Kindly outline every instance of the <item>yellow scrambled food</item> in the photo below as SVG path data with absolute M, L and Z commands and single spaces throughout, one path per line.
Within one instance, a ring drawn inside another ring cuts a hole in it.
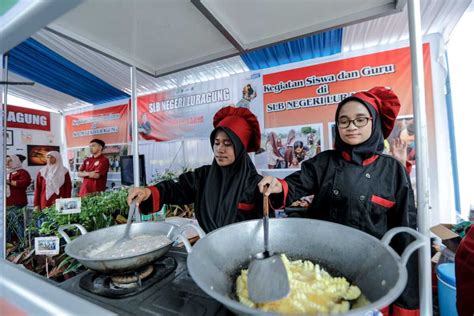
M 343 277 L 333 277 L 317 264 L 315 266 L 312 262 L 299 260 L 295 261 L 289 261 L 285 255 L 282 255 L 282 259 L 286 267 L 290 284 L 290 292 L 287 297 L 277 301 L 259 304 L 256 304 L 249 299 L 247 284 L 247 270 L 242 270 L 240 275 L 237 279 L 236 290 L 240 302 L 250 307 L 257 308 L 267 311 L 287 314 L 316 313 L 340 313 L 347 312 L 350 308 L 349 300 L 353 300 L 358 299 L 361 295 L 360 289 L 356 286 L 352 285 Z

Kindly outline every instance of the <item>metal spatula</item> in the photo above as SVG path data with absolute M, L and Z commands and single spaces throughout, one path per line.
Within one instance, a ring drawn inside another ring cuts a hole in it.
M 283 262 L 280 256 L 275 254 L 271 255 L 268 249 L 269 235 L 269 205 L 268 196 L 266 196 L 264 191 L 263 225 L 264 231 L 264 252 L 257 254 L 251 262 L 249 266 L 247 283 L 248 287 L 249 297 L 254 303 L 261 303 L 275 301 L 283 298 L 288 295 L 290 290 L 287 272 Z
M 132 220 L 132 218 L 134 215 L 136 208 L 137 208 L 135 200 L 133 200 L 129 208 L 128 217 L 126 227 L 124 233 L 124 235 L 118 240 L 114 243 L 114 247 L 122 243 L 131 239 L 129 234 Z

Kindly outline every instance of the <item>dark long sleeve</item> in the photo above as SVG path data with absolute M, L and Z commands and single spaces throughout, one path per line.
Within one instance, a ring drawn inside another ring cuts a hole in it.
M 143 214 L 147 214 L 159 211 L 164 204 L 176 204 L 183 205 L 190 204 L 195 202 L 199 184 L 199 180 L 208 169 L 206 166 L 197 169 L 191 172 L 187 172 L 180 175 L 177 181 L 169 180 L 160 182 L 154 186 L 148 187 L 152 192 L 151 196 L 140 204 L 140 210 Z

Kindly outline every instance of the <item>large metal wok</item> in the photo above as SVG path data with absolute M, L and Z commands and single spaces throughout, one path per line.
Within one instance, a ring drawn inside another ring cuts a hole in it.
M 88 233 L 84 227 L 79 224 L 74 224 L 61 226 L 58 231 L 64 238 L 67 243 L 65 251 L 68 255 L 76 259 L 87 268 L 104 273 L 113 273 L 131 271 L 153 262 L 166 253 L 173 243 L 183 242 L 187 249 L 191 249 L 189 242 L 182 234 L 185 230 L 192 226 L 199 234 L 202 238 L 205 234 L 199 227 L 189 224 L 178 226 L 165 222 L 142 222 L 131 224 L 130 231 L 130 236 L 133 237 L 141 235 L 163 235 L 168 237 L 171 241 L 169 244 L 149 252 L 136 254 L 126 257 L 111 259 L 95 259 L 86 257 L 85 250 L 89 250 L 95 245 L 99 246 L 110 241 L 115 241 L 119 239 L 123 236 L 126 225 L 118 225 L 93 231 Z M 71 241 L 65 230 L 73 227 L 77 227 L 81 231 L 82 235 Z
M 286 219 L 271 219 L 270 230 L 270 250 L 285 254 L 294 259 L 306 259 L 319 263 L 330 271 L 337 271 L 358 286 L 371 303 L 365 307 L 352 310 L 345 315 L 368 315 L 370 311 L 384 307 L 395 301 L 404 289 L 407 281 L 407 271 L 405 265 L 410 255 L 426 242 L 426 238 L 414 230 L 407 228 L 395 228 L 386 233 L 382 240 L 350 227 L 324 221 L 293 218 Z M 245 306 L 237 301 L 234 292 L 234 284 L 236 277 L 242 268 L 247 268 L 252 255 L 261 252 L 263 248 L 262 220 L 252 220 L 223 227 L 210 233 L 195 244 L 187 259 L 188 270 L 193 279 L 202 290 L 237 314 L 264 314 L 262 311 Z M 401 257 L 388 245 L 393 236 L 401 232 L 406 232 L 417 238 L 405 250 Z

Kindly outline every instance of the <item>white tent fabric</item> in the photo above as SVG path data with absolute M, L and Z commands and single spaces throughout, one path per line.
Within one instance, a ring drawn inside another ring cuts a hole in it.
M 346 27 L 343 32 L 342 51 L 344 52 L 382 45 L 386 45 L 409 39 L 407 10 L 402 12 Z M 441 33 L 446 44 L 451 33 L 461 17 L 469 6 L 472 0 L 456 0 L 452 1 L 438 0 L 421 0 L 421 9 L 422 35 Z
M 41 30 L 32 37 L 77 65 L 95 75 L 118 89 L 130 93 L 130 71 L 128 66 L 53 33 L 47 30 Z M 161 91 L 199 82 L 207 81 L 248 71 L 247 65 L 237 56 L 189 69 L 161 77 L 155 78 L 139 71 L 137 73 L 137 94 L 141 95 Z M 343 31 L 342 52 L 351 51 L 379 45 L 391 44 L 408 38 L 408 28 L 406 7 L 403 12 L 345 27 Z M 421 6 L 423 35 L 440 33 L 446 42 L 454 27 L 471 2 L 471 0 L 444 1 L 440 0 L 421 0 Z M 88 104 L 38 84 L 32 87 L 10 86 L 10 92 L 19 97 L 34 99 L 63 111 L 86 105 Z
M 56 52 L 77 65 L 117 88 L 130 94 L 130 81 L 129 66 L 114 60 L 46 30 L 41 30 L 32 37 Z M 161 77 L 155 78 L 139 71 L 137 73 L 137 91 L 138 95 L 147 94 L 164 90 L 171 89 L 190 84 L 216 79 L 218 78 L 248 71 L 248 68 L 242 60 L 238 56 L 179 72 Z
M 23 85 L 9 85 L 8 94 L 30 101 L 34 103 L 51 109 L 57 111 L 62 111 L 66 109 L 66 105 L 74 108 L 88 106 L 92 106 L 92 104 L 83 101 L 38 83 L 33 86 Z M 10 71 L 8 75 L 8 80 L 12 82 L 30 82 L 32 81 Z M 11 103 L 9 101 L 9 104 L 16 105 Z

